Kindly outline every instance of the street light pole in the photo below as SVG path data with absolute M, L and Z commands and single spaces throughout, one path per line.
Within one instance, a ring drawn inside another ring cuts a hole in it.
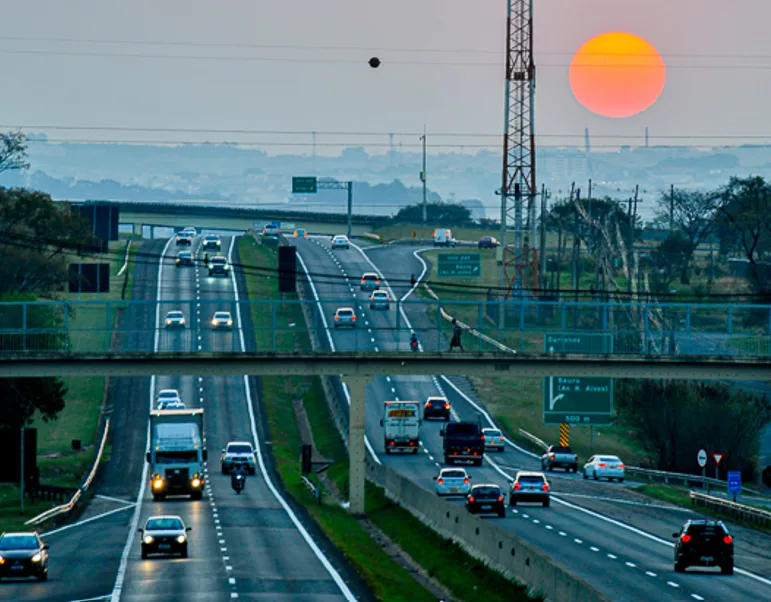
M 426 155 L 426 128 L 424 124 L 424 132 L 421 138 L 422 142 L 422 169 L 421 173 L 422 189 L 423 200 L 422 207 L 422 221 L 425 225 L 427 221 L 427 192 Z
M 25 428 L 21 426 L 21 467 L 20 490 L 20 514 L 24 515 L 24 505 L 25 465 Z

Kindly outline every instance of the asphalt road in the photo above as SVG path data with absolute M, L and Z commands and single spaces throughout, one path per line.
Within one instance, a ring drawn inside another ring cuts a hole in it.
M 674 574 L 670 534 L 685 520 L 679 511 L 644 506 L 645 524 L 637 527 L 587 508 L 586 500 L 556 496 L 551 508 L 525 506 L 510 510 L 506 519 L 492 519 L 534 544 L 614 600 L 747 600 L 766 599 L 771 593 L 771 581 L 764 582 L 739 574 L 730 577 L 700 573 Z M 309 271 L 330 276 L 313 278 L 327 321 L 339 305 L 355 306 L 358 316 L 356 330 L 330 330 L 335 348 L 341 350 L 370 349 L 408 349 L 408 330 L 397 336 L 395 306 L 388 311 L 371 310 L 365 300 L 369 295 L 359 291 L 358 283 L 362 272 L 372 271 L 372 266 L 357 249 L 330 251 L 327 237 L 294 241 Z M 384 401 L 391 399 L 413 399 L 421 401 L 442 391 L 450 400 L 458 418 L 476 418 L 480 413 L 466 398 L 441 378 L 392 376 L 377 379 L 367 390 L 367 433 L 369 441 L 381 460 L 430 489 L 442 460 L 440 424 L 427 422 L 422 426 L 421 449 L 419 455 L 384 455 L 382 430 L 379 425 Z M 410 274 L 420 275 L 423 266 L 413 255 L 414 248 L 372 248 L 369 252 L 384 275 L 402 281 L 394 289 L 395 296 L 400 298 L 408 291 Z M 539 462 L 526 452 L 510 448 L 504 454 L 490 458 L 482 468 L 467 467 L 474 483 L 492 482 L 507 486 L 506 474 L 513 472 L 493 465 L 490 459 L 516 468 L 539 469 Z M 585 483 L 581 478 L 554 475 L 551 479 L 555 490 L 605 498 L 627 488 Z M 751 558 L 753 550 L 737 542 L 737 565 Z M 750 567 L 767 577 L 771 576 L 771 562 Z M 460 379 L 455 379 L 456 386 L 468 396 L 469 386 Z M 424 335 L 421 343 L 433 346 L 442 342 Z M 410 316 L 417 321 L 429 319 L 425 316 Z M 404 329 L 404 316 L 399 319 Z

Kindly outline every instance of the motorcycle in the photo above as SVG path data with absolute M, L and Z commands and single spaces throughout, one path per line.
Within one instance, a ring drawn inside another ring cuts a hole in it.
M 419 350 L 419 345 L 417 337 L 413 337 L 410 341 L 411 350 L 415 352 Z
M 244 475 L 239 472 L 233 475 L 231 479 L 231 484 L 233 489 L 236 493 L 240 495 L 241 491 L 244 491 L 246 479 Z

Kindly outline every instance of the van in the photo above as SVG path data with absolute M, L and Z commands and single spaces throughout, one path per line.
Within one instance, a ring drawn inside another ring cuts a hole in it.
M 456 247 L 456 242 L 452 235 L 452 231 L 450 229 L 442 228 L 436 228 L 433 234 L 433 242 L 434 246 Z

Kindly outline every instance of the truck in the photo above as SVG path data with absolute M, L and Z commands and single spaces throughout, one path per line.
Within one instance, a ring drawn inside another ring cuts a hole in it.
M 566 446 L 553 445 L 548 447 L 546 451 L 542 456 L 541 461 L 541 465 L 543 470 L 551 471 L 555 468 L 563 468 L 568 472 L 577 472 L 578 464 L 578 456 L 572 452 L 571 448 Z
M 481 466 L 485 449 L 485 439 L 480 422 L 463 422 L 448 422 L 444 429 L 440 430 L 440 435 L 443 439 L 444 464 L 453 464 L 458 460 L 470 460 L 474 465 Z
M 422 422 L 419 401 L 385 401 L 384 406 L 384 418 L 379 422 L 384 431 L 384 441 L 385 453 L 389 454 L 397 450 L 407 450 L 416 455 L 419 449 L 420 427 Z
M 150 448 L 145 457 L 150 466 L 150 487 L 154 500 L 163 500 L 169 495 L 188 495 L 195 500 L 201 499 L 205 483 L 204 472 L 204 465 L 207 459 L 203 425 L 204 409 L 182 409 L 178 410 L 154 410 L 150 412 Z
M 433 242 L 434 246 L 456 247 L 456 241 L 454 238 L 450 229 L 444 228 L 439 227 L 434 230 L 433 235 Z

